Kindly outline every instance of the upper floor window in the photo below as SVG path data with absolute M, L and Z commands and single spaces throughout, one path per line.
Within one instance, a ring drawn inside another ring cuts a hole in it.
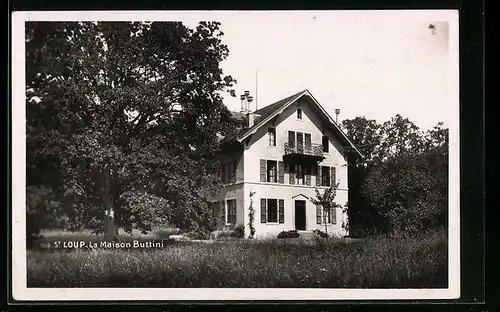
M 295 164 L 295 171 L 294 169 L 296 176 L 296 184 L 303 185 L 305 185 L 305 168 L 304 164 Z
M 268 132 L 269 146 L 276 146 L 276 129 L 274 128 L 268 128 Z
M 301 120 L 302 118 L 302 111 L 299 107 L 299 109 L 297 109 L 297 119 Z
M 221 180 L 222 184 L 235 183 L 236 181 L 237 161 L 238 160 L 234 159 L 228 162 L 221 163 Z
M 321 175 L 321 185 L 324 186 L 330 186 L 331 179 L 330 176 L 330 167 L 326 166 L 322 166 L 320 167 Z
M 323 152 L 325 153 L 329 153 L 329 138 L 327 136 L 323 136 L 322 139 Z
M 267 160 L 267 182 L 272 182 L 276 183 L 277 181 L 277 161 L 269 160 Z

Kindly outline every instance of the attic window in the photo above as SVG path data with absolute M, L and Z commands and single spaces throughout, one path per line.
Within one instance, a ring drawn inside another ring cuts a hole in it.
M 302 120 L 302 111 L 299 107 L 299 109 L 297 109 L 297 119 Z

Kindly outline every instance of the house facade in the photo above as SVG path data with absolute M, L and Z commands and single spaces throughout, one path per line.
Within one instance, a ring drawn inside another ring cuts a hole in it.
M 343 226 L 347 221 L 347 215 L 340 207 L 327 212 L 320 206 L 316 205 L 310 200 L 316 196 L 315 187 L 321 191 L 338 182 L 337 194 L 335 200 L 337 204 L 346 205 L 348 198 L 347 156 L 353 154 L 361 155 L 324 109 L 307 89 L 254 112 L 243 110 L 240 115 L 245 116 L 241 134 L 234 149 L 225 151 L 220 157 L 221 179 L 223 186 L 218 195 L 211 199 L 214 215 L 219 221 L 217 230 L 230 230 L 240 224 L 245 226 L 245 236 L 250 234 L 250 206 L 254 212 L 253 225 L 256 237 L 276 236 L 279 232 L 286 230 L 311 231 L 316 229 L 325 230 L 325 222 L 330 234 L 341 236 L 348 234 Z

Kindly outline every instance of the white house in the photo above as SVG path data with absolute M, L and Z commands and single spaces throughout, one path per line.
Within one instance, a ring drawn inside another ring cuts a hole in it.
M 315 188 L 324 189 L 335 183 L 339 183 L 336 199 L 337 204 L 344 205 L 348 199 L 347 155 L 361 155 L 324 108 L 319 104 L 307 89 L 253 112 L 242 105 L 242 112 L 237 114 L 244 117 L 242 131 L 234 148 L 226 150 L 220 158 L 221 172 L 221 179 L 224 186 L 212 201 L 215 215 L 219 219 L 218 230 L 229 230 L 240 224 L 245 225 L 245 235 L 249 236 L 249 213 L 251 204 L 255 212 L 253 225 L 256 237 L 274 236 L 284 230 L 311 231 L 315 229 L 325 230 L 325 218 L 329 233 L 340 235 L 347 235 L 341 224 L 347 221 L 347 216 L 339 207 L 323 218 L 323 209 L 313 204 L 310 199 L 315 197 Z

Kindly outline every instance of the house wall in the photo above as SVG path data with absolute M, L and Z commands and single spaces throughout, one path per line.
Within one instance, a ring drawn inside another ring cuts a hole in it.
M 255 192 L 253 199 L 255 212 L 255 221 L 256 237 L 276 237 L 276 234 L 284 230 L 286 231 L 295 229 L 295 200 L 304 200 L 306 204 L 306 231 L 318 229 L 325 231 L 325 223 L 317 224 L 316 219 L 316 206 L 309 200 L 315 196 L 315 186 L 294 186 L 271 183 L 264 183 L 258 182 L 256 183 L 245 183 L 245 188 L 250 192 Z M 261 213 L 260 198 L 280 199 L 284 199 L 284 223 L 261 223 Z M 336 224 L 328 224 L 328 233 L 341 236 L 348 234 L 342 227 L 342 222 L 347 222 L 347 214 L 343 214 L 340 208 L 336 210 Z M 338 190 L 336 199 L 337 203 L 345 203 L 348 198 L 347 190 Z M 244 210 L 248 211 L 248 207 Z M 245 215 L 249 214 L 246 211 Z
M 218 220 L 216 230 L 232 230 L 236 225 L 241 224 L 245 224 L 247 218 L 245 214 L 245 208 L 246 200 L 244 192 L 244 183 L 237 183 L 232 185 L 227 186 L 221 189 L 219 194 L 211 199 L 211 201 L 224 202 L 231 199 L 236 199 L 236 222 L 233 224 L 229 224 L 225 222 L 223 216 L 228 213 L 226 205 L 224 210 L 220 209 L 217 214 Z
M 244 205 L 245 205 L 244 186 L 243 182 L 244 178 L 244 156 L 242 152 L 238 153 L 227 154 L 220 157 L 220 164 L 231 161 L 236 158 L 237 162 L 236 177 L 236 182 L 225 184 L 215 196 L 210 196 L 208 201 L 217 202 L 225 202 L 231 199 L 236 199 L 236 222 L 233 224 L 229 224 L 224 221 L 226 217 L 222 217 L 228 214 L 227 205 L 225 203 L 225 209 L 219 209 L 216 213 L 218 221 L 216 229 L 219 230 L 229 230 L 234 229 L 235 226 L 239 224 L 245 224 Z
M 344 158 L 343 153 L 343 146 L 335 136 L 329 131 L 323 130 L 325 128 L 320 120 L 311 108 L 309 103 L 302 101 L 291 105 L 273 122 L 271 121 L 267 124 L 259 129 L 251 138 L 249 144 L 245 144 L 244 157 L 247 161 L 244 164 L 245 182 L 260 182 L 260 167 L 259 163 L 260 159 L 276 160 L 278 161 L 283 159 L 284 151 L 284 146 L 288 141 L 288 131 L 311 133 L 311 142 L 317 144 L 321 144 L 323 133 L 328 136 L 330 141 L 329 152 L 324 154 L 325 160 L 319 163 L 320 166 L 328 166 L 336 168 L 337 181 L 339 184 L 339 189 L 347 189 L 347 162 Z M 268 139 L 268 128 L 273 126 L 276 130 L 276 146 L 269 146 Z M 302 120 L 296 119 L 296 111 L 299 106 L 302 110 Z M 285 184 L 289 181 L 288 173 L 285 173 Z
M 233 160 L 237 160 L 236 181 L 236 183 L 240 183 L 244 181 L 244 154 L 241 152 L 237 153 L 226 154 L 221 156 L 220 155 L 219 165 L 229 162 Z
M 255 224 L 257 236 L 273 235 L 283 230 L 295 229 L 294 200 L 299 199 L 306 200 L 306 230 L 320 229 L 324 231 L 324 225 L 316 225 L 316 206 L 302 196 L 293 199 L 292 197 L 302 194 L 310 198 L 315 197 L 316 176 L 311 176 L 311 186 L 289 184 L 289 174 L 285 173 L 285 184 L 264 182 L 260 182 L 260 159 L 282 161 L 284 153 L 284 146 L 288 139 L 288 131 L 310 133 L 312 143 L 321 144 L 323 134 L 328 135 L 330 142 L 329 153 L 323 155 L 327 158 L 318 164 L 336 168 L 336 180 L 339 184 L 336 200 L 338 204 L 344 205 L 348 199 L 347 163 L 343 155 L 343 147 L 337 138 L 330 132 L 325 130 L 325 125 L 320 119 L 309 102 L 305 101 L 298 101 L 290 106 L 274 120 L 259 129 L 250 139 L 244 150 L 244 175 L 245 187 L 248 192 L 255 192 L 254 200 L 255 214 Z M 271 198 L 284 199 L 285 209 L 285 222 L 281 224 L 264 224 L 260 222 L 260 198 Z M 341 209 L 337 209 L 337 225 L 329 225 L 329 232 L 341 235 L 347 234 L 342 229 L 342 220 L 347 221 L 347 215 L 342 214 Z M 268 127 L 274 127 L 276 131 L 276 146 L 269 146 L 268 135 Z M 302 119 L 298 121 L 296 111 L 299 107 L 302 111 Z M 317 187 L 323 190 L 324 187 Z

